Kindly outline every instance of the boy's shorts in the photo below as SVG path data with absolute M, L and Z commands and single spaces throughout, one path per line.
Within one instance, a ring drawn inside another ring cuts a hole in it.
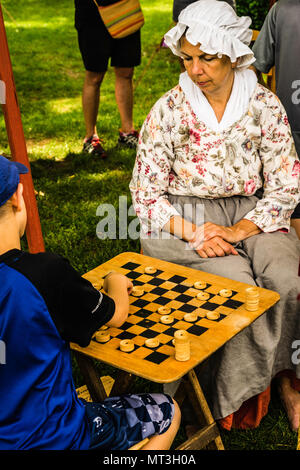
M 132 394 L 117 397 L 107 398 L 101 403 L 92 403 L 83 401 L 85 407 L 89 425 L 90 435 L 90 449 L 115 450 L 126 450 L 142 440 L 155 434 L 163 434 L 169 427 L 174 416 L 174 404 L 170 396 L 163 394 L 150 393 L 136 395 Z
M 114 39 L 110 36 L 105 27 L 100 24 L 99 28 L 94 27 L 81 29 L 78 30 L 78 39 L 79 47 L 84 65 L 87 71 L 98 72 L 103 72 L 107 71 L 109 59 L 111 58 L 111 66 L 116 67 L 134 67 L 140 65 L 141 61 L 141 49 L 140 30 L 124 38 L 118 39 Z

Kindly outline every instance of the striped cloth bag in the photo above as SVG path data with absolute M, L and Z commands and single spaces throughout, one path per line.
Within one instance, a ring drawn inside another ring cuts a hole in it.
M 144 17 L 139 0 L 121 0 L 106 6 L 101 6 L 94 0 L 103 21 L 110 35 L 114 38 L 122 38 L 134 33 L 142 27 L 144 23 Z

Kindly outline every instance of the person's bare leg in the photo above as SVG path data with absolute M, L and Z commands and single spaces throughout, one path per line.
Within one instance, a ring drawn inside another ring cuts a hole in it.
M 100 87 L 104 77 L 105 72 L 98 73 L 89 71 L 86 71 L 82 95 L 82 103 L 86 132 L 85 138 L 89 138 L 95 134 L 97 134 L 96 125 L 97 119 L 100 100 Z
M 287 377 L 279 377 L 278 380 L 278 388 L 280 396 L 284 406 L 287 413 L 290 424 L 290 426 L 293 431 L 298 431 L 300 424 L 300 393 L 294 389 L 291 385 L 290 379 Z
M 134 68 L 115 67 L 115 75 L 116 79 L 115 84 L 115 92 L 116 100 L 118 108 L 120 114 L 121 124 L 121 131 L 125 133 L 131 132 L 134 128 L 133 127 L 133 79 Z
M 181 419 L 181 413 L 177 403 L 174 399 L 175 410 L 174 415 L 172 422 L 170 426 L 166 432 L 160 435 L 156 435 L 151 437 L 147 443 L 139 450 L 169 450 L 174 440 L 179 428 Z

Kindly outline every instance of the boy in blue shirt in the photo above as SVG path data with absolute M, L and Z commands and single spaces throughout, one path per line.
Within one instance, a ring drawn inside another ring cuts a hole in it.
M 23 165 L 0 156 L 0 339 L 5 348 L 5 363 L 0 363 L 0 449 L 8 450 L 27 449 L 45 449 L 49 450 L 80 449 L 125 450 L 148 436 L 150 441 L 142 448 L 152 450 L 169 449 L 180 425 L 180 412 L 178 406 L 169 396 L 162 394 L 125 395 L 121 397 L 109 398 L 101 403 L 89 403 L 79 400 L 73 382 L 69 343 L 74 342 L 83 347 L 88 345 L 95 331 L 103 325 L 120 326 L 127 318 L 129 307 L 128 295 L 133 287 L 131 281 L 119 273 L 111 273 L 106 277 L 104 285 L 105 293 L 100 292 L 74 270 L 66 259 L 51 253 L 30 254 L 21 250 L 20 239 L 24 234 L 27 218 L 22 185 L 19 181 L 19 175 L 29 170 Z

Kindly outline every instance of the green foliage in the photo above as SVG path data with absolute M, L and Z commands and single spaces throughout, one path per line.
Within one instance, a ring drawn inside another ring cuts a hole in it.
M 252 20 L 252 29 L 260 30 L 266 15 L 269 9 L 269 4 L 270 4 L 269 0 L 255 0 L 251 1 L 245 0 L 236 0 L 237 8 L 237 12 L 239 16 L 250 16 Z

